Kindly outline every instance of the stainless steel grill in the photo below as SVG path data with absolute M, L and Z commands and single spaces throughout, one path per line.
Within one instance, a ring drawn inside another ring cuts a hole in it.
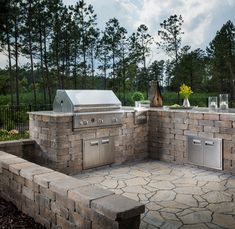
M 114 93 L 110 90 L 57 90 L 53 105 L 53 111 L 56 112 L 69 113 L 73 113 L 73 129 L 81 128 L 96 127 L 102 126 L 117 125 L 121 125 L 122 121 L 123 113 L 121 103 Z

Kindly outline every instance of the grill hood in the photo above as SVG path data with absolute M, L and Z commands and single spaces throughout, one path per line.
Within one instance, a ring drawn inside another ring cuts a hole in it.
M 67 113 L 68 112 L 72 113 L 77 112 L 81 112 L 92 111 L 92 112 L 99 111 L 106 111 L 112 110 L 121 109 L 121 102 L 111 90 L 57 90 L 55 98 L 53 104 L 53 111 L 56 112 L 63 112 Z

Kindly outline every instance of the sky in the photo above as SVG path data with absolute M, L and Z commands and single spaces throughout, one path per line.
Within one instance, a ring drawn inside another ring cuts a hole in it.
M 148 27 L 150 36 L 151 35 L 158 41 L 157 31 L 160 29 L 160 23 L 171 15 L 177 14 L 178 15 L 182 15 L 184 22 L 182 26 L 182 30 L 184 33 L 182 37 L 182 45 L 188 45 L 192 47 L 192 50 L 199 48 L 205 50 L 209 43 L 215 36 L 216 32 L 230 19 L 235 25 L 235 0 L 86 0 L 85 2 L 92 5 L 97 15 L 98 27 L 102 29 L 105 27 L 105 23 L 111 18 L 116 17 L 119 21 L 121 26 L 125 27 L 130 34 L 136 30 L 140 24 L 144 24 Z M 164 52 L 153 47 L 152 50 L 150 61 L 157 59 L 165 58 Z M 76 0 L 63 0 L 64 4 L 72 5 L 76 3 Z
M 91 4 L 94 8 L 97 18 L 98 26 L 101 30 L 105 28 L 105 23 L 110 19 L 114 17 L 118 19 L 120 23 L 120 25 L 126 28 L 129 34 L 135 32 L 139 25 L 144 24 L 148 27 L 150 35 L 154 37 L 156 41 L 160 40 L 156 32 L 160 29 L 160 23 L 171 15 L 177 14 L 178 15 L 182 15 L 184 22 L 182 26 L 182 30 L 184 33 L 182 36 L 182 46 L 187 45 L 191 46 L 192 50 L 199 48 L 205 50 L 209 43 L 215 36 L 216 32 L 230 19 L 235 25 L 235 0 L 85 0 L 86 4 Z M 156 48 L 156 46 L 152 46 L 151 54 L 149 59 L 149 63 L 154 60 L 158 60 L 166 58 L 166 57 L 163 51 Z M 7 59 L 0 55 L 0 67 L 4 67 L 7 63 Z M 63 0 L 64 4 L 68 5 L 72 5 L 76 4 L 77 0 Z

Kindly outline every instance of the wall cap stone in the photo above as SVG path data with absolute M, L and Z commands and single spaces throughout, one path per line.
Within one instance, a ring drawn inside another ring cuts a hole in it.
M 116 195 L 113 195 L 107 196 L 91 202 L 91 208 L 93 209 L 102 215 L 104 215 L 110 219 L 112 220 L 119 221 L 139 215 L 145 211 L 145 206 L 142 204 L 134 200 L 127 198 L 127 197 L 115 194 Z

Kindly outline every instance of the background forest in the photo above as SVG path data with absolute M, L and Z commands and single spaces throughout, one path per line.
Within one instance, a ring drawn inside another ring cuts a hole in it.
M 141 24 L 134 33 L 130 34 L 119 22 L 116 18 L 111 18 L 106 24 L 104 29 L 100 30 L 97 25 L 97 18 L 92 5 L 88 5 L 82 0 L 71 6 L 64 5 L 61 0 L 1 0 L 0 25 L 0 54 L 8 57 L 8 63 L 4 69 L 0 69 L 0 105 L 13 104 L 52 104 L 56 89 L 112 89 L 126 106 L 130 104 L 130 94 L 136 91 L 140 91 L 146 94 L 148 90 L 148 81 L 153 80 L 158 80 L 164 92 L 164 99 L 176 97 L 180 85 L 184 83 L 191 86 L 195 96 L 202 95 L 207 98 L 209 94 L 229 93 L 230 101 L 234 101 L 235 91 L 235 27 L 232 21 L 227 21 L 217 32 L 214 38 L 208 45 L 206 50 L 197 49 L 193 50 L 187 45 L 182 47 L 181 40 L 183 35 L 182 26 L 184 22 L 181 15 L 170 15 L 160 25 L 156 25 L 160 42 L 156 42 L 149 32 L 147 25 Z M 150 60 L 151 47 L 158 47 L 166 52 L 168 60 Z

